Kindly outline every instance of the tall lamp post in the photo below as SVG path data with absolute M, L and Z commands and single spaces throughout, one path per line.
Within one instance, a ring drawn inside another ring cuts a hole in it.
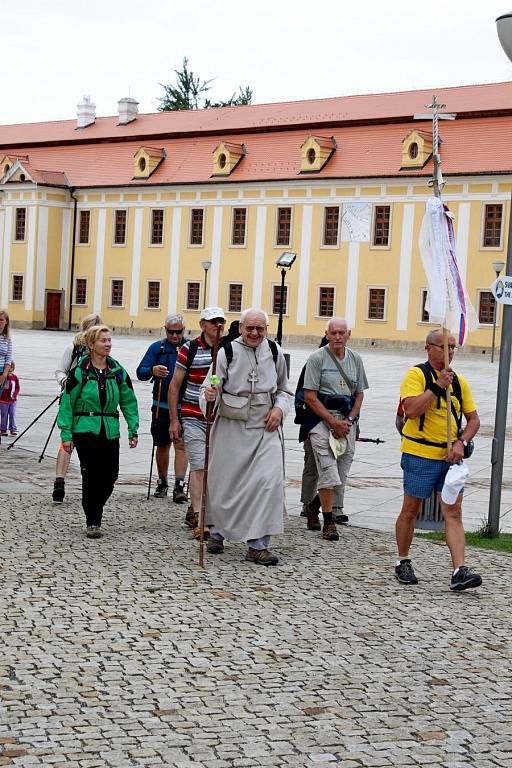
M 494 363 L 495 347 L 496 326 L 497 320 L 497 316 L 499 309 L 499 305 L 496 299 L 494 303 L 493 320 L 492 342 L 491 357 L 491 363 Z M 496 274 L 496 279 L 498 279 L 500 274 L 504 267 L 505 263 L 501 261 L 495 261 L 492 265 L 494 270 Z
M 290 269 L 296 258 L 296 254 L 292 252 L 283 252 L 276 262 L 276 266 L 281 268 L 281 287 L 279 312 L 278 327 L 275 341 L 281 346 L 282 342 L 283 316 L 284 306 L 284 293 L 286 269 Z
M 204 285 L 203 306 L 203 310 L 206 306 L 207 290 L 207 282 L 208 272 L 211 267 L 212 261 L 201 261 L 204 272 Z
M 512 328 L 512 305 L 504 304 L 502 315 L 502 326 L 496 403 L 495 424 L 491 455 L 491 462 L 492 466 L 488 518 L 488 527 L 490 532 L 496 536 L 499 532 L 501 493 L 503 474 L 504 452 L 511 356 Z M 512 12 L 501 16 L 496 19 L 498 37 L 506 55 L 512 62 Z M 507 275 L 512 275 L 512 199 L 511 199 L 508 236 L 506 270 Z

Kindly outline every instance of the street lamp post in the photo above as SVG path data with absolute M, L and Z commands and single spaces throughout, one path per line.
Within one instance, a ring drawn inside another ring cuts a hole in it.
M 203 306 L 203 310 L 206 306 L 207 290 L 207 280 L 208 272 L 211 267 L 212 261 L 201 261 L 204 272 L 204 285 Z
M 286 268 L 290 269 L 296 258 L 296 254 L 291 252 L 283 252 L 282 254 L 276 262 L 276 266 L 281 268 L 281 286 L 278 325 L 276 338 L 276 342 L 281 346 L 282 342 L 283 318 L 284 306 L 284 294 L 285 282 Z
M 494 303 L 493 320 L 492 342 L 491 355 L 491 363 L 494 363 L 495 347 L 496 326 L 497 320 L 497 316 L 499 309 L 499 304 L 495 299 Z M 496 275 L 497 280 L 505 265 L 505 263 L 501 261 L 495 261 L 492 265 Z
M 507 414 L 511 356 L 512 328 L 512 305 L 504 304 L 502 314 L 502 326 L 497 391 L 494 434 L 491 453 L 491 462 L 492 466 L 488 518 L 488 527 L 490 532 L 496 536 L 499 532 L 500 511 L 503 471 L 506 422 Z M 496 19 L 498 36 L 501 44 L 508 58 L 512 61 L 512 12 L 501 16 Z M 512 200 L 511 198 L 509 222 L 506 269 L 506 275 L 512 274 Z

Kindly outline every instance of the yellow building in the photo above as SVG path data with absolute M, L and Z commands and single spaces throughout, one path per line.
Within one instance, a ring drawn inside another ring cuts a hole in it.
M 430 122 L 412 120 L 432 98 L 430 90 L 266 105 L 140 115 L 134 99 L 121 99 L 117 117 L 96 118 L 94 105 L 84 99 L 76 120 L 0 127 L 0 307 L 7 307 L 15 326 L 66 328 L 94 310 L 114 329 L 158 329 L 169 312 L 182 312 L 188 328 L 195 330 L 203 303 L 223 306 L 230 321 L 249 305 L 265 308 L 271 317 L 271 334 L 276 332 L 282 280 L 275 262 L 284 250 L 298 254 L 286 277 L 284 337 L 318 339 L 332 314 L 347 316 L 355 339 L 404 344 L 423 340 L 429 324 L 425 309 L 426 283 L 418 247 L 418 234 L 430 188 L 432 142 Z M 480 322 L 469 338 L 469 347 L 489 348 L 495 303 L 489 288 L 495 277 L 493 262 L 505 260 L 512 175 L 512 83 L 442 89 L 435 94 L 457 118 L 441 125 L 441 159 L 446 184 L 442 195 L 455 217 L 458 260 Z

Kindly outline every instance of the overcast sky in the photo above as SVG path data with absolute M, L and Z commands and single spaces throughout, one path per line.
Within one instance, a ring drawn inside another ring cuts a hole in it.
M 100 117 L 117 113 L 117 99 L 129 95 L 139 100 L 139 112 L 156 112 L 162 83 L 171 82 L 185 55 L 189 60 L 191 69 L 203 79 L 215 78 L 210 97 L 227 98 L 241 85 L 250 85 L 254 92 L 253 103 L 259 103 L 448 86 L 512 80 L 512 67 L 497 41 L 495 17 L 512 9 L 512 1 L 429 0 L 420 4 L 400 0 L 352 2 L 341 0 L 257 0 L 251 3 L 238 0 L 145 0 L 21 0 L 8 2 L 2 0 L 0 14 L 3 29 L 1 79 L 0 124 L 75 118 L 76 106 L 84 94 L 91 95 Z

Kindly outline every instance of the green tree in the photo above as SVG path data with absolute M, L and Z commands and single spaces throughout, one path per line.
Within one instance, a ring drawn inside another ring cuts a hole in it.
M 159 100 L 159 111 L 187 110 L 213 107 L 234 106 L 250 104 L 252 100 L 252 90 L 248 85 L 244 88 L 240 87 L 238 93 L 234 93 L 228 101 L 211 101 L 204 96 L 211 88 L 212 80 L 202 80 L 189 69 L 188 59 L 184 57 L 181 70 L 174 70 L 177 81 L 173 84 L 160 84 L 164 91 L 164 95 Z

